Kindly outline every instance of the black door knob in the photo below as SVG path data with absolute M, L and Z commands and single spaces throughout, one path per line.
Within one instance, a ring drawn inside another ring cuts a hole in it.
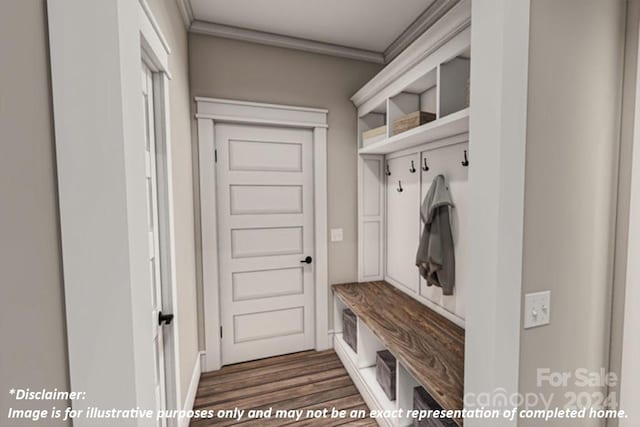
M 311 256 L 307 256 L 305 259 L 300 261 L 302 263 L 311 264 L 313 260 Z
M 173 314 L 163 314 L 160 310 L 158 318 L 158 324 L 160 325 L 164 324 L 163 323 L 167 325 L 171 324 L 172 320 L 173 320 L 174 316 Z

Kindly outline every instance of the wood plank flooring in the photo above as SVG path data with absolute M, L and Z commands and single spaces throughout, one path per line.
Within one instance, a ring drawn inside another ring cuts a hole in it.
M 304 415 L 309 410 L 333 409 L 350 411 L 361 409 L 368 414 L 368 408 L 333 350 L 328 350 L 323 352 L 309 351 L 227 366 L 218 371 L 205 373 L 201 377 L 194 406 L 194 410 L 232 410 L 236 408 L 243 410 L 273 408 L 273 413 L 278 410 L 303 410 Z M 274 418 L 248 419 L 246 415 L 240 420 L 215 418 L 211 419 L 195 419 L 190 423 L 191 427 L 238 425 L 242 427 L 261 426 L 359 426 L 372 427 L 377 425 L 375 420 L 368 418 L 323 419 L 302 417 L 298 420 L 290 418 Z

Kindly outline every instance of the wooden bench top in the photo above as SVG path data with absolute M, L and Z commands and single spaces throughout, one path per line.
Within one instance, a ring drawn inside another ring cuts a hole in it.
M 464 350 L 465 334 L 462 328 L 385 282 L 384 281 L 340 284 L 331 286 L 335 294 L 369 328 L 437 402 L 445 409 L 458 410 L 463 408 L 464 358 Z

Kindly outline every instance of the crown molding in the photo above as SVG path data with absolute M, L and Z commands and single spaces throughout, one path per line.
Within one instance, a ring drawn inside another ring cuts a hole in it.
M 305 39 L 259 31 L 195 20 L 190 24 L 189 32 L 244 41 L 304 51 L 314 53 L 329 55 L 382 64 L 384 63 L 384 57 L 382 53 Z
M 426 58 L 450 40 L 470 27 L 471 23 L 471 0 L 461 0 L 432 25 L 375 76 L 351 97 L 351 100 L 358 108 L 400 76 L 405 73 L 421 61 Z
M 436 0 L 428 7 L 403 31 L 401 35 L 388 46 L 383 53 L 384 57 L 385 63 L 389 63 L 403 51 L 421 35 L 457 4 L 461 0 Z
M 193 10 L 192 9 L 190 0 L 176 0 L 177 5 L 184 22 L 186 28 L 188 32 L 194 20 Z

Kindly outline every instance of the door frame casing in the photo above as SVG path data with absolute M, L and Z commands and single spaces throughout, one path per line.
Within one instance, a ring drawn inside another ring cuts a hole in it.
M 159 74 L 158 107 L 165 119 L 158 133 L 170 154 L 168 111 L 169 47 L 145 0 L 132 1 L 88 2 L 81 0 L 48 1 L 47 6 L 59 202 L 70 381 L 70 390 L 86 392 L 87 399 L 73 402 L 74 409 L 85 409 L 90 406 L 127 407 L 154 407 L 153 393 L 149 392 L 154 382 L 153 350 L 149 334 L 156 319 L 151 314 L 151 294 L 145 284 L 151 282 L 148 266 L 147 205 L 144 182 L 145 177 L 143 111 L 140 100 L 141 84 L 140 72 L 143 58 Z M 167 401 L 169 407 L 183 408 L 179 396 L 180 390 L 176 387 L 176 396 Z M 141 419 L 131 425 L 151 426 L 155 420 Z M 74 426 L 91 425 L 91 420 L 75 419 Z M 167 372 L 179 386 L 177 358 L 174 374 Z M 179 350 L 176 338 L 173 350 L 177 357 Z
M 172 184 L 172 152 L 170 134 L 170 106 L 169 83 L 171 76 L 169 69 L 169 58 L 171 51 L 151 11 L 145 1 L 140 1 L 139 6 L 141 25 L 140 31 L 141 49 L 141 60 L 153 73 L 153 109 L 155 133 L 156 176 L 158 200 L 158 217 L 161 285 L 162 289 L 162 309 L 174 315 L 174 320 L 170 326 L 172 332 L 166 335 L 164 348 L 168 350 L 164 355 L 166 410 L 184 409 L 185 402 L 181 393 L 179 338 L 179 325 L 180 319 L 177 298 L 176 262 L 174 218 L 174 201 Z M 168 418 L 167 422 L 169 426 L 176 424 L 178 420 Z
M 200 196 L 200 227 L 202 251 L 201 266 L 204 303 L 205 364 L 204 371 L 218 370 L 222 367 L 220 329 L 221 324 L 220 295 L 220 285 L 218 264 L 215 145 L 215 125 L 223 123 L 258 125 L 269 125 L 313 130 L 314 193 L 315 277 L 314 307 L 315 327 L 315 350 L 324 350 L 329 348 L 328 327 L 328 261 L 327 218 L 327 120 L 328 110 L 322 109 L 251 102 L 215 98 L 195 97 L 197 123 Z
M 614 309 L 622 310 L 622 319 L 620 343 L 612 342 L 612 352 L 615 345 L 620 345 L 619 378 L 619 408 L 624 410 L 629 417 L 618 420 L 619 427 L 629 427 L 637 423 L 640 412 L 633 405 L 640 396 L 640 386 L 637 381 L 640 370 L 638 359 L 640 355 L 640 344 L 638 343 L 636 326 L 640 321 L 639 303 L 640 291 L 640 269 L 637 262 L 640 251 L 640 42 L 640 14 L 637 1 L 629 12 L 627 40 L 629 50 L 633 49 L 635 68 L 625 82 L 625 87 L 634 99 L 628 114 L 630 118 L 628 122 L 623 122 L 623 138 L 629 138 L 630 150 L 630 157 L 626 176 L 621 175 L 620 180 L 626 180 L 619 185 L 626 185 L 628 193 L 625 200 L 628 207 L 628 218 L 625 224 L 628 228 L 626 234 L 618 236 L 618 239 L 625 239 L 626 247 L 615 255 L 625 260 L 621 263 L 623 271 L 617 272 L 622 279 L 620 286 L 625 288 L 621 292 L 624 296 L 618 306 L 614 305 Z M 615 372 L 616 365 L 612 365 L 610 369 Z M 616 425 L 612 422 L 606 425 Z M 615 324 L 611 327 L 619 326 Z

